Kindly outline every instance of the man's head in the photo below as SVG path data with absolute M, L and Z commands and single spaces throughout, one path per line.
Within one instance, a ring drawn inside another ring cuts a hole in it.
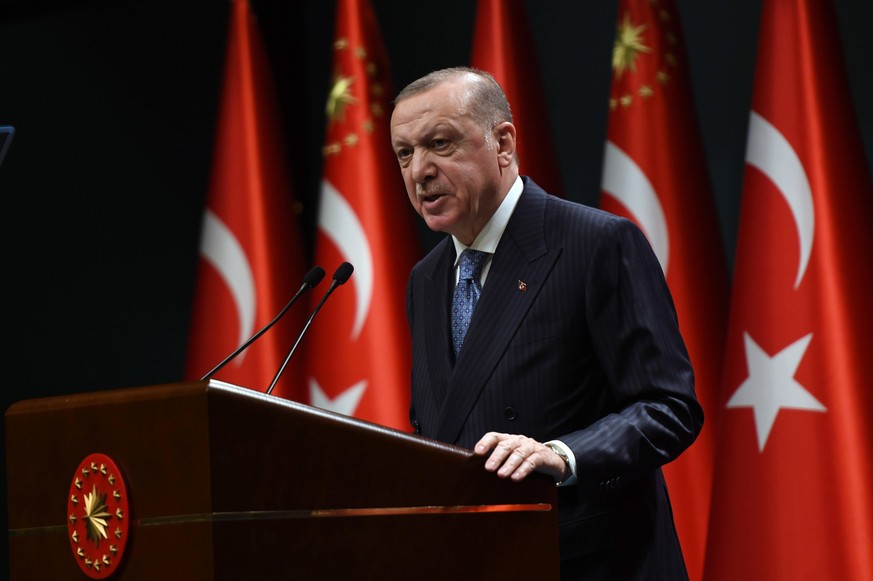
M 434 72 L 410 84 L 397 95 L 391 121 L 392 145 L 397 156 L 410 201 L 432 230 L 446 232 L 455 236 L 465 244 L 470 244 L 498 207 L 518 175 L 515 128 L 505 94 L 493 78 L 484 72 L 468 68 L 451 68 Z

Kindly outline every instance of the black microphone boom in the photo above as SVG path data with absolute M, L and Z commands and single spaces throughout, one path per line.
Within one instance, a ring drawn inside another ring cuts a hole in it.
M 323 278 L 325 273 L 322 267 L 318 266 L 314 266 L 304 277 L 302 285 L 292 298 L 278 314 L 265 326 L 252 336 L 205 375 L 201 379 L 201 381 L 207 380 L 243 351 L 277 322 L 289 309 L 305 291 L 318 285 Z
M 354 270 L 353 266 L 347 262 L 343 262 L 336 270 L 333 276 L 333 280 L 330 286 L 310 316 L 303 328 L 294 344 L 288 353 L 284 361 L 274 377 L 266 392 L 267 395 L 270 395 L 301 340 L 318 312 L 336 287 L 345 283 L 351 276 Z

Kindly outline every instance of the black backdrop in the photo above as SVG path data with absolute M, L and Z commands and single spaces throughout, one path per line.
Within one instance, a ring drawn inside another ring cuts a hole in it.
M 0 4 L 0 125 L 15 125 L 17 133 L 1 170 L 4 295 L 12 321 L 6 352 L 7 371 L 2 390 L 2 409 L 23 398 L 178 381 L 182 375 L 199 235 L 223 65 L 229 4 L 224 0 L 76 1 L 3 0 Z M 567 0 L 537 1 L 526 1 L 540 59 L 552 130 L 558 145 L 566 197 L 596 206 L 601 166 L 616 2 Z M 751 96 L 760 1 L 726 2 L 679 0 L 699 116 L 727 257 L 732 257 L 740 195 L 747 118 Z M 320 172 L 324 101 L 329 82 L 334 3 L 327 0 L 252 0 L 278 85 L 296 197 L 303 202 L 306 240 L 310 241 Z M 395 89 L 434 68 L 469 63 L 475 5 L 473 0 L 410 1 L 372 0 L 391 59 Z M 869 160 L 873 157 L 873 75 L 869 0 L 840 0 L 836 3 L 852 93 Z M 2 527 L 5 531 L 5 451 L 1 457 Z M 436 239 L 422 230 L 423 251 Z M 5 562 L 5 534 L 0 561 Z

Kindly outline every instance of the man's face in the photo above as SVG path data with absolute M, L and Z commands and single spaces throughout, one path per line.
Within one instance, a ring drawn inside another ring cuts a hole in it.
M 511 156 L 501 153 L 500 139 L 495 135 L 490 146 L 486 141 L 484 130 L 465 112 L 464 101 L 466 86 L 463 80 L 452 80 L 401 101 L 394 110 L 391 121 L 392 145 L 399 162 L 409 198 L 416 211 L 421 215 L 430 229 L 454 235 L 469 246 L 497 208 L 508 189 L 505 172 Z

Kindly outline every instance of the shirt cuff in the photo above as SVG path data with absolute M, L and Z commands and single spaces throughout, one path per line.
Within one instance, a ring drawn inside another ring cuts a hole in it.
M 569 463 L 568 468 L 570 474 L 558 485 L 561 487 L 575 484 L 577 480 L 576 475 L 576 459 L 574 454 L 568 446 L 559 440 L 551 440 L 545 443 L 547 444 L 551 444 L 561 449 L 566 455 Z

